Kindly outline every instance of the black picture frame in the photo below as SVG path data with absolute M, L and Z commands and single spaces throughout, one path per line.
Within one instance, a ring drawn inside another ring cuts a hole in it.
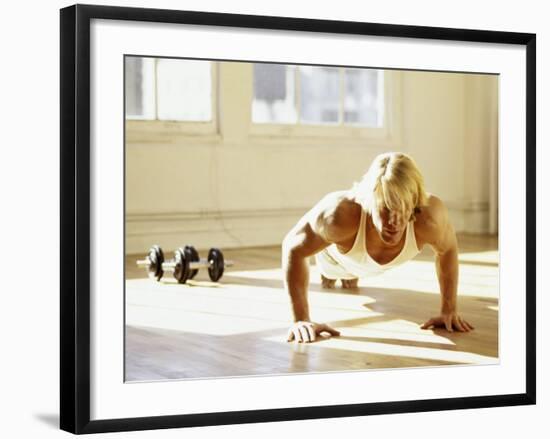
M 75 434 L 152 429 L 339 417 L 536 404 L 536 398 L 536 205 L 535 143 L 536 139 L 536 34 L 353 22 L 184 11 L 84 5 L 74 5 L 60 10 L 60 137 L 61 195 L 60 248 L 61 257 L 60 286 L 60 428 Z M 90 214 L 90 22 L 94 19 L 171 23 L 341 34 L 348 34 L 520 45 L 526 47 L 526 189 L 526 325 L 525 393 L 501 395 L 292 408 L 215 413 L 188 414 L 120 419 L 90 420 Z

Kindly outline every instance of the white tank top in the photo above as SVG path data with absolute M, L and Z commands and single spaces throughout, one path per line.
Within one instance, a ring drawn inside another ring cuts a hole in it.
M 411 221 L 407 224 L 405 242 L 402 250 L 393 260 L 385 264 L 380 264 L 370 257 L 367 250 L 365 237 L 366 227 L 366 212 L 361 208 L 361 215 L 359 227 L 354 243 L 351 249 L 344 254 L 340 252 L 335 244 L 330 245 L 327 249 L 328 254 L 350 273 L 360 278 L 380 274 L 390 269 L 400 265 L 414 258 L 419 252 L 417 246 L 414 228 L 414 221 Z

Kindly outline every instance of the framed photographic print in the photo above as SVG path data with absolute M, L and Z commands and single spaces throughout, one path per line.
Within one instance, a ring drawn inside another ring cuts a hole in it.
M 535 34 L 197 12 L 76 5 L 61 11 L 61 428 L 74 433 L 86 433 L 535 404 Z

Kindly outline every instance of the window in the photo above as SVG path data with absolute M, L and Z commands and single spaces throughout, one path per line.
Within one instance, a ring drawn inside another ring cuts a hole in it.
M 127 56 L 125 60 L 126 102 L 126 120 L 149 120 L 206 123 L 214 123 L 213 63 L 209 61 L 157 58 L 135 57 Z
M 344 136 L 389 138 L 397 116 L 393 72 L 375 69 L 293 65 L 256 63 L 253 68 L 252 131 L 256 134 L 301 134 L 315 136 Z
M 254 64 L 254 94 L 252 108 L 252 119 L 254 123 L 296 123 L 298 120 L 298 112 L 296 106 L 295 85 L 296 67 L 288 65 L 262 64 Z

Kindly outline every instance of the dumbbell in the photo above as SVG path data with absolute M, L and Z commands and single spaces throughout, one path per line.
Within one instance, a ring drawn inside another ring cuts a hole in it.
M 138 260 L 136 265 L 145 267 L 150 278 L 159 281 L 163 276 L 165 271 L 174 271 L 174 276 L 178 280 L 181 276 L 178 271 L 171 270 L 174 266 L 171 261 L 165 262 L 164 254 L 159 245 L 153 245 L 150 249 L 148 254 L 144 260 Z M 182 249 L 180 248 L 176 253 L 176 258 L 182 258 L 177 254 L 180 252 L 185 255 L 185 259 L 194 262 L 199 261 L 199 254 L 193 246 L 186 246 Z M 186 279 L 191 279 L 198 273 L 198 269 L 190 269 Z M 169 264 L 165 267 L 163 266 Z
M 153 245 L 150 249 L 147 256 L 144 260 L 138 260 L 137 265 L 146 269 L 149 277 L 158 281 L 162 278 L 163 274 L 164 274 L 162 266 L 165 260 L 163 250 L 157 245 Z
M 198 273 L 198 269 L 189 267 L 191 263 L 200 261 L 199 256 L 194 247 L 186 245 L 184 248 L 179 248 L 175 251 L 173 259 L 162 264 L 162 271 L 170 271 L 173 273 L 173 277 L 180 283 L 184 283 L 188 280 L 193 278 Z
M 186 283 L 186 281 L 193 278 L 200 268 L 207 268 L 210 278 L 213 282 L 217 282 L 222 277 L 225 267 L 233 266 L 233 261 L 225 261 L 221 250 L 215 248 L 211 248 L 208 254 L 208 258 L 204 260 L 199 259 L 198 255 L 193 247 L 187 246 L 176 250 L 174 256 L 173 260 L 162 263 L 162 271 L 172 271 L 175 279 L 180 283 Z
M 195 248 L 187 245 L 176 250 L 174 255 L 174 259 L 166 262 L 162 249 L 157 245 L 152 245 L 147 256 L 144 260 L 138 260 L 136 265 L 145 267 L 150 278 L 160 281 L 166 271 L 172 271 L 175 279 L 180 283 L 184 283 L 188 280 L 194 278 L 198 272 L 200 268 L 208 268 L 209 277 L 212 281 L 216 282 L 222 277 L 225 267 L 234 265 L 232 261 L 225 261 L 221 250 L 212 247 L 209 252 L 207 260 L 200 260 L 199 255 Z

